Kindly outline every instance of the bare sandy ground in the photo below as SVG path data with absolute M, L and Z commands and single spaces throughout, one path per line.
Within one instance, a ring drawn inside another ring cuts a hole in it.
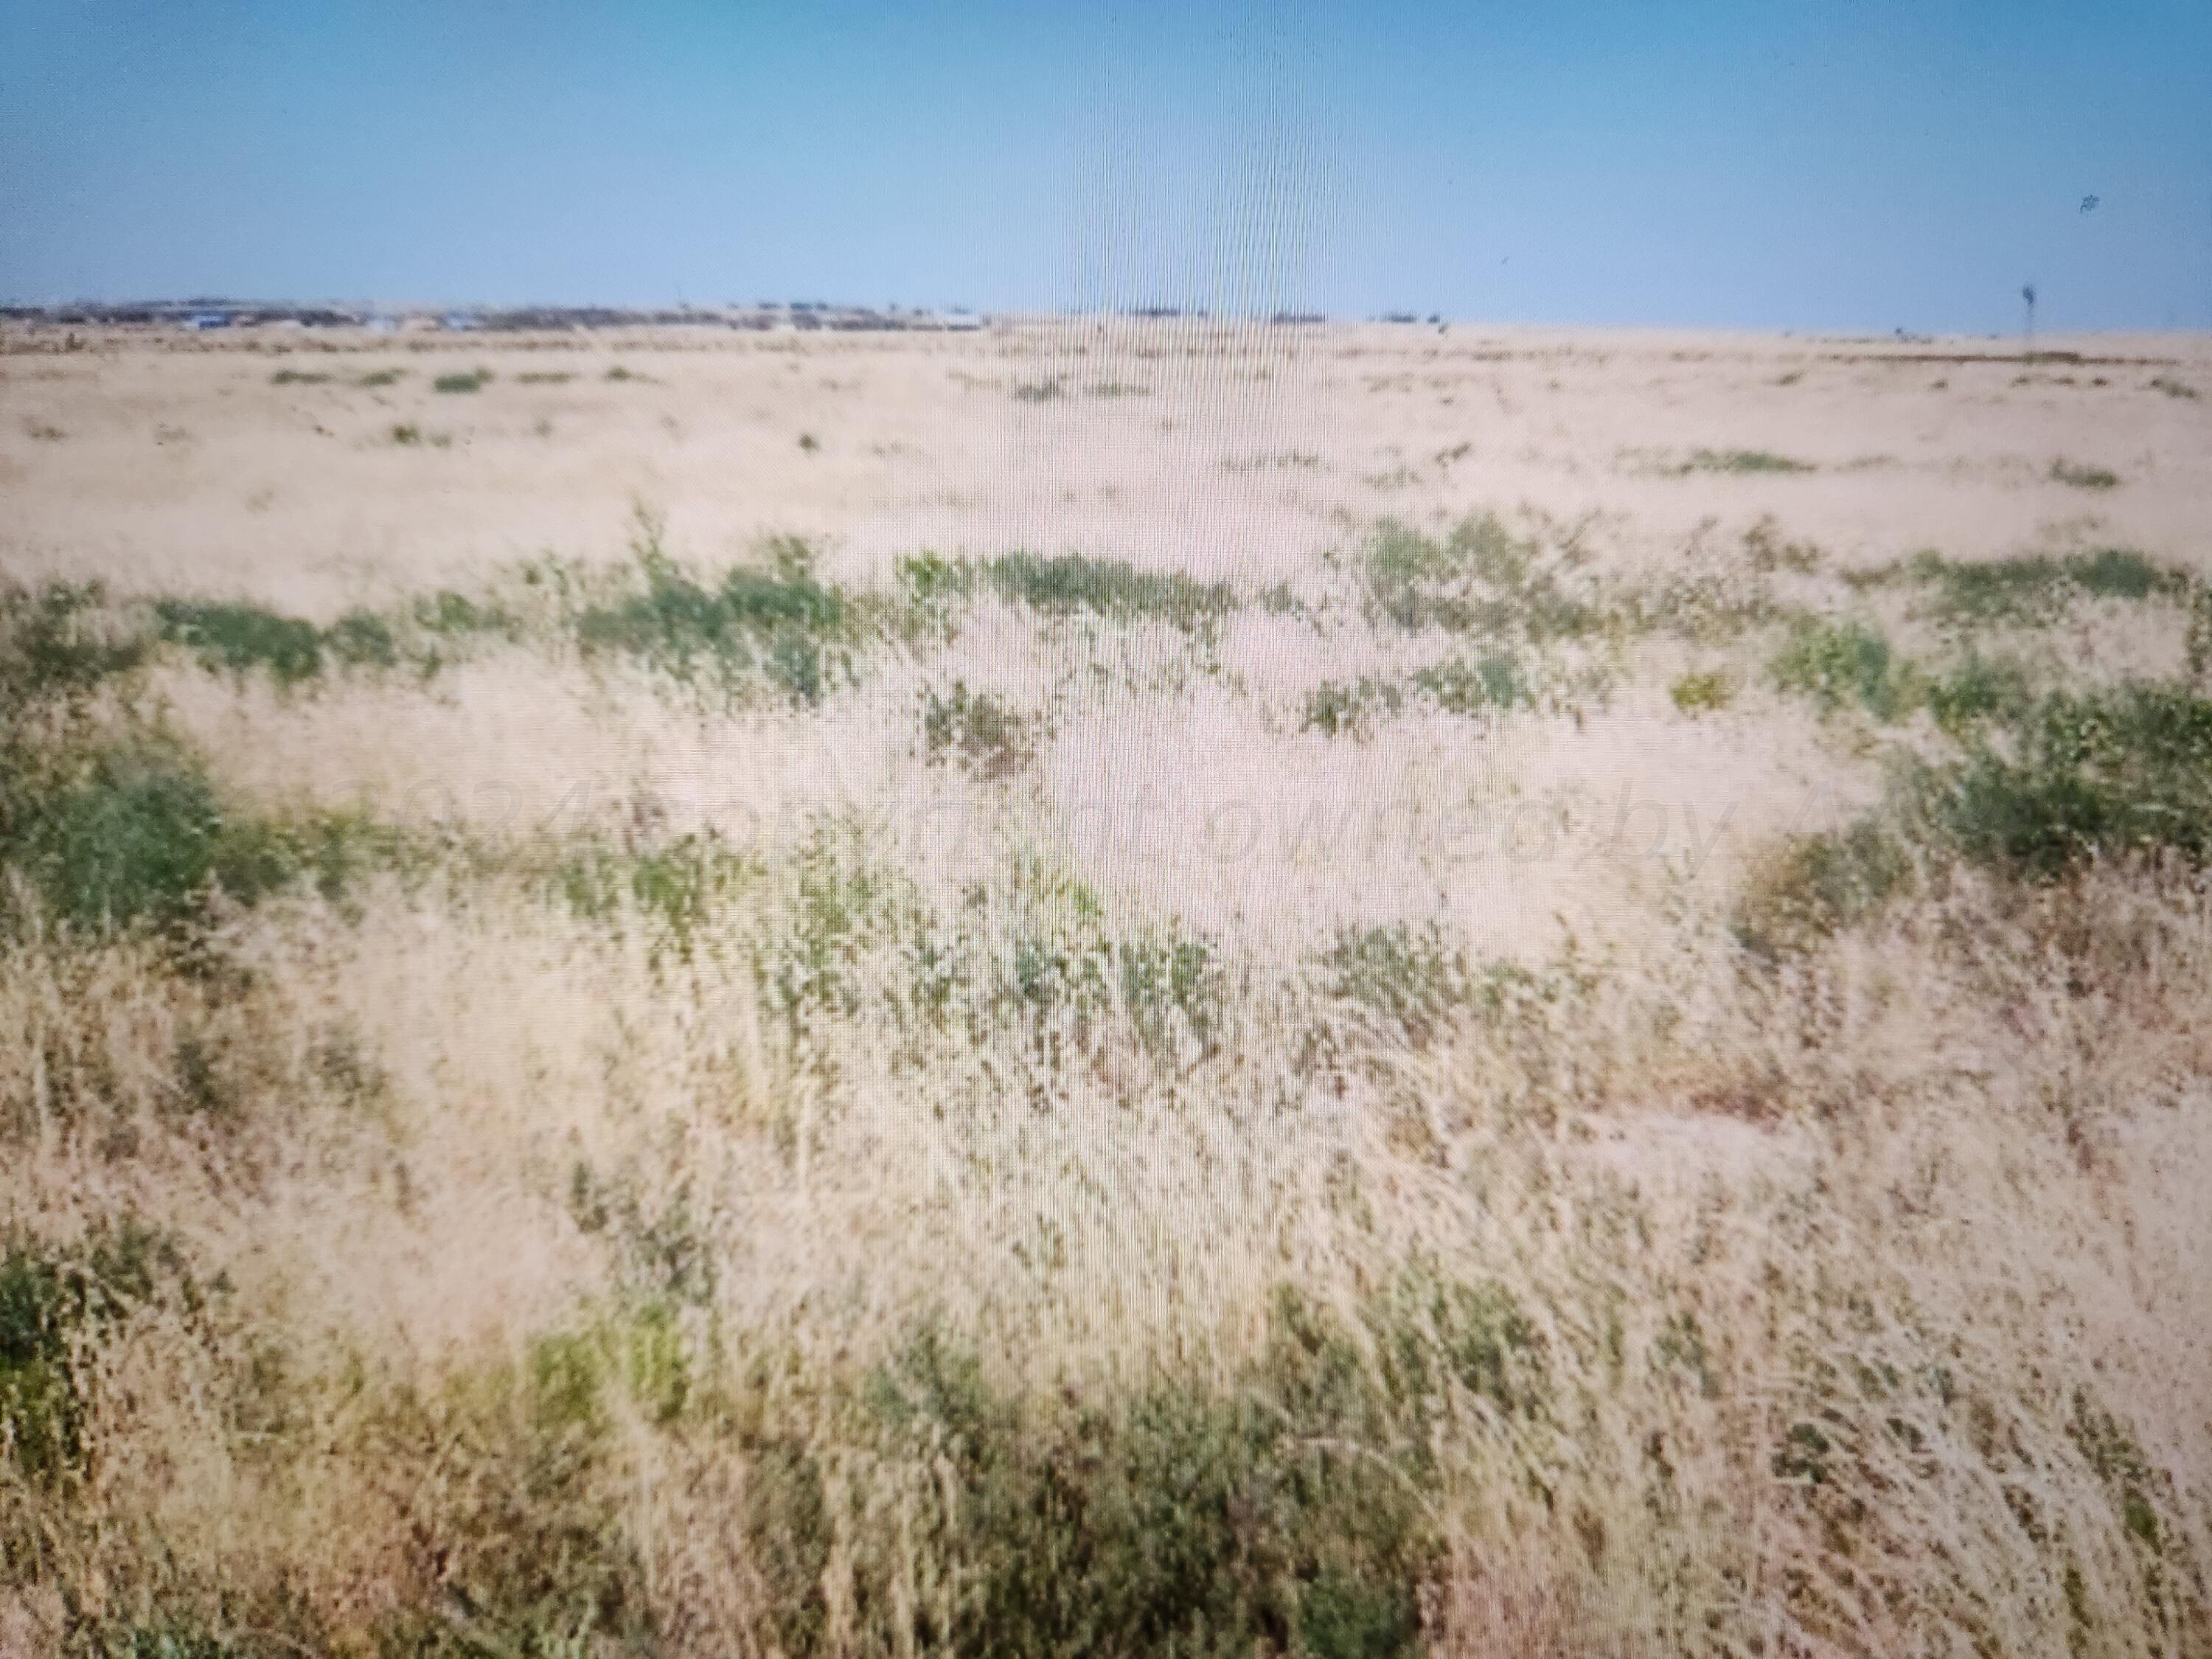
M 2212 343 L 2192 337 L 2051 339 L 2027 363 L 2017 343 L 1451 329 L 1062 322 L 1000 326 L 982 336 L 733 336 L 696 331 L 542 337 L 93 338 L 87 351 L 49 356 L 58 331 L 12 331 L 0 362 L 0 562 L 18 572 L 99 573 L 122 585 L 239 591 L 317 615 L 549 550 L 591 556 L 617 551 L 635 500 L 665 509 L 676 542 L 705 558 L 729 559 L 769 532 L 824 538 L 841 574 L 860 578 L 916 548 L 989 554 L 1018 545 L 1268 580 L 1382 514 L 1427 524 L 1480 507 L 1594 519 L 1601 541 L 1629 559 L 1662 559 L 1697 534 L 1728 536 L 1765 515 L 1845 561 L 1880 560 L 1930 545 L 1966 557 L 2088 541 L 2122 544 L 2171 561 L 2203 558 L 2201 506 L 2212 494 Z M 1696 449 L 1772 451 L 1819 468 L 1788 476 L 1667 476 L 1666 467 Z M 2049 477 L 2058 458 L 2118 472 L 2123 487 L 2092 496 Z M 479 394 L 437 395 L 434 377 L 484 367 L 495 377 Z M 403 376 L 387 387 L 354 383 L 386 368 Z M 418 427 L 422 445 L 394 445 L 398 425 Z M 2153 386 L 2160 379 L 2199 390 L 2194 400 Z M 330 382 L 271 384 L 283 369 Z

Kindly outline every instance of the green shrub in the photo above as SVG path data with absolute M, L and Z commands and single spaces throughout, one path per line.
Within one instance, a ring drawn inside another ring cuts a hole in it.
M 2018 664 L 2008 659 L 1993 660 L 1972 653 L 1944 674 L 1926 684 L 1925 702 L 1937 725 L 1954 735 L 1962 735 L 1980 722 L 1990 720 L 2016 720 L 2030 707 L 2033 698 L 2027 674 Z
M 1040 380 L 1016 383 L 1012 389 L 1012 395 L 1015 400 L 1028 403 L 1042 403 L 1057 399 L 1063 395 L 1064 387 L 1058 379 L 1048 378 Z
M 206 667 L 240 672 L 264 666 L 282 683 L 294 684 L 320 673 L 324 639 L 314 624 L 246 603 L 218 603 L 163 599 L 155 608 L 162 638 L 190 647 Z
M 1814 471 L 1813 465 L 1771 452 L 1748 449 L 1712 450 L 1701 448 L 1692 451 L 1687 458 L 1669 470 L 1678 476 L 1708 471 L 1737 474 L 1761 473 L 1786 474 Z
M 1492 515 L 1475 515 L 1464 520 L 1441 540 L 1393 520 L 1385 520 L 1369 536 L 1361 566 L 1370 613 L 1408 631 L 1430 628 L 1496 635 L 1516 631 L 1537 644 L 1553 638 L 1577 638 L 1595 629 L 1603 619 L 1595 605 L 1567 591 L 1558 572 L 1542 561 L 1536 544 L 1516 538 Z
M 1301 729 L 1316 731 L 1328 737 L 1366 735 L 1376 718 L 1395 714 L 1403 703 L 1403 693 L 1395 683 L 1372 677 L 1365 677 L 1349 684 L 1326 680 L 1308 690 L 1301 708 Z
M 444 394 L 471 394 L 481 391 L 492 377 L 488 370 L 478 369 L 475 371 L 445 374 L 436 377 L 433 383 L 434 392 Z
M 2109 489 L 2118 486 L 2121 481 L 2117 473 L 2100 466 L 2071 462 L 2062 458 L 2052 462 L 2049 476 L 2054 481 L 2075 488 L 2095 490 Z
M 417 597 L 411 610 L 415 625 L 429 633 L 448 636 L 487 632 L 512 633 L 514 621 L 498 604 L 473 599 L 459 592 L 441 589 L 432 594 Z
M 121 632 L 104 617 L 105 592 L 98 582 L 77 585 L 54 580 L 36 590 L 0 582 L 0 765 L 24 715 L 40 707 L 76 704 L 106 679 L 134 669 L 144 659 L 144 643 L 134 635 Z
M 296 385 L 318 385 L 325 383 L 332 377 L 325 373 L 286 368 L 278 370 L 271 377 L 271 384 L 276 386 Z
M 574 378 L 573 373 L 567 371 L 531 371 L 520 374 L 515 377 L 518 384 L 529 385 L 565 385 Z
M 1733 700 L 1736 688 L 1732 678 L 1724 670 L 1693 671 L 1677 678 L 1669 688 L 1670 698 L 1679 711 L 1692 715 L 1725 709 Z
M 50 915 L 84 927 L 178 921 L 195 911 L 214 885 L 241 902 L 252 902 L 291 872 L 263 825 L 228 820 L 212 787 L 197 766 L 165 755 L 114 752 L 99 757 L 80 779 L 9 803 L 5 823 L 0 823 L 0 860 L 27 876 Z
M 2200 395 L 2196 387 L 2172 377 L 2160 376 L 2153 378 L 2148 384 L 2152 387 L 2174 398 L 2196 400 Z
M 1892 832 L 1873 819 L 1861 819 L 1843 830 L 1786 837 L 1753 867 L 1735 910 L 1734 929 L 1739 941 L 1758 956 L 1772 958 L 1806 950 L 1839 930 L 1878 913 L 1891 899 L 1913 884 L 1914 866 L 1906 848 Z
M 1428 1042 L 1451 1012 L 1472 996 L 1476 981 L 1465 955 L 1434 921 L 1419 926 L 1399 922 L 1343 932 L 1322 958 L 1329 995 L 1365 1008 L 1397 1027 L 1415 1048 Z
M 1237 601 L 1234 590 L 1223 582 L 1202 583 L 1182 573 L 1142 571 L 1123 562 L 1073 554 L 1049 556 L 1017 551 L 999 556 L 981 564 L 979 575 L 1001 596 L 1044 611 L 1063 614 L 1084 610 L 1121 619 L 1156 618 L 1188 629 L 1206 624 L 1235 610 Z
M 79 1369 L 88 1344 L 155 1296 L 162 1281 L 181 1279 L 182 1268 L 173 1243 L 132 1219 L 102 1224 L 70 1246 L 57 1248 L 13 1237 L 0 1247 L 0 1454 L 32 1478 L 52 1480 L 80 1466 L 84 1455 L 85 1403 Z
M 392 667 L 398 662 L 398 646 L 389 624 L 374 611 L 356 610 L 341 617 L 325 634 L 325 641 L 333 653 L 342 662 L 351 666 Z
M 364 373 L 354 383 L 362 389 L 383 389 L 396 384 L 407 371 L 392 367 Z
M 2108 548 L 2085 554 L 2019 556 L 1998 560 L 1952 562 L 1930 550 L 1917 555 L 1905 564 L 1859 578 L 1862 584 L 1878 585 L 1900 576 L 1935 590 L 1935 613 L 1941 617 L 1958 623 L 2042 624 L 2059 617 L 2076 596 L 2142 600 L 2182 592 L 2187 579 L 2130 549 Z
M 1468 715 L 1488 709 L 1507 709 L 1529 704 L 1531 694 L 1527 678 L 1517 658 L 1509 650 L 1486 652 L 1472 664 L 1455 657 L 1413 673 L 1413 684 L 1447 712 Z
M 1018 769 L 1030 757 L 1032 747 L 1029 722 L 988 692 L 971 692 L 963 682 L 956 681 L 949 694 L 929 690 L 923 692 L 922 724 L 925 757 L 930 760 L 953 759 L 990 778 L 1004 777 Z
M 2136 685 L 2107 691 L 2051 695 L 2021 723 L 2007 753 L 1981 746 L 1961 765 L 1924 771 L 1917 778 L 1913 799 L 1930 832 L 1969 859 L 2033 877 L 2054 876 L 2092 856 L 2168 848 L 2199 863 L 2212 854 L 2212 701 L 2179 687 Z
M 781 1644 L 810 1651 L 825 1638 L 824 1571 L 833 1559 L 847 1564 L 862 1649 L 1032 1655 L 1288 1653 L 1328 1659 L 1382 1659 L 1417 1650 L 1420 1591 L 1444 1559 L 1430 1499 L 1438 1476 L 1430 1449 L 1460 1402 L 1479 1395 L 1502 1414 L 1528 1411 L 1522 1380 L 1541 1364 L 1533 1332 L 1496 1290 L 1407 1279 L 1349 1324 L 1285 1292 L 1276 1303 L 1267 1352 L 1227 1387 L 1174 1378 L 1121 1399 L 1030 1398 L 1000 1392 L 975 1358 L 928 1326 L 872 1375 L 861 1394 L 880 1479 L 915 1496 L 908 1507 L 854 1504 L 813 1445 L 792 1435 L 763 1434 L 751 1460 L 745 1517 Z M 916 1601 L 889 1593 L 919 1551 L 939 1593 Z
M 1770 666 L 1774 680 L 1782 690 L 1810 696 L 1829 714 L 1856 702 L 1881 721 L 1893 720 L 1911 710 L 1917 687 L 1909 666 L 1894 659 L 1887 641 L 1873 625 L 1856 620 L 1839 623 L 1815 620 L 1801 623 Z
M 684 682 L 708 675 L 732 687 L 749 674 L 758 674 L 799 702 L 817 702 L 825 690 L 826 647 L 841 642 L 848 634 L 848 605 L 842 593 L 814 576 L 812 550 L 798 538 L 785 538 L 770 544 L 771 568 L 733 568 L 713 587 L 702 583 L 660 550 L 656 538 L 641 544 L 638 562 L 644 587 L 617 602 L 590 605 L 577 619 L 578 636 L 586 650 L 617 650 L 636 656 Z

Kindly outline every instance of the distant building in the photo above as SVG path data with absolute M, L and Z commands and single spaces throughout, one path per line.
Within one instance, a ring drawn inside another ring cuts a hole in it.
M 199 331 L 226 328 L 231 325 L 233 319 L 229 313 L 209 311 L 191 313 L 183 320 L 183 326 L 188 330 Z

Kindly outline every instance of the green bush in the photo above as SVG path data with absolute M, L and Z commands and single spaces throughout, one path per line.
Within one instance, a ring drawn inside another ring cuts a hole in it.
M 356 610 L 341 617 L 325 634 L 325 641 L 340 661 L 351 666 L 392 667 L 398 662 L 398 646 L 388 623 L 371 611 Z
M 1723 670 L 1690 672 L 1677 678 L 1669 688 L 1670 699 L 1680 711 L 1693 715 L 1725 709 L 1733 700 L 1735 690 L 1733 679 Z
M 85 1406 L 79 1371 L 86 1345 L 154 1297 L 161 1281 L 182 1277 L 174 1244 L 133 1220 L 98 1227 L 73 1245 L 58 1249 L 14 1237 L 0 1248 L 0 1453 L 27 1475 L 51 1480 L 82 1465 Z
M 1454 1010 L 1468 1001 L 1476 981 L 1468 959 L 1438 925 L 1399 922 L 1342 933 L 1322 958 L 1329 995 L 1370 1010 L 1399 1029 L 1414 1048 L 1427 1044 Z
M 1165 1379 L 1126 1399 L 1013 1397 L 994 1388 L 976 1358 L 929 1327 L 869 1377 L 861 1397 L 880 1478 L 917 1494 L 911 1510 L 849 1503 L 814 1446 L 794 1437 L 764 1433 L 753 1455 L 745 1517 L 782 1646 L 810 1651 L 825 1635 L 824 1570 L 834 1558 L 848 1564 L 865 1649 L 1031 1656 L 1297 1654 L 1323 1659 L 1382 1659 L 1417 1650 L 1421 1588 L 1442 1565 L 1443 1547 L 1429 1504 L 1439 1475 L 1431 1449 L 1462 1401 L 1513 1416 L 1533 1409 L 1526 1379 L 1540 1372 L 1540 1352 L 1528 1323 L 1497 1291 L 1407 1279 L 1350 1325 L 1285 1291 L 1276 1303 L 1267 1352 L 1229 1387 Z M 918 1551 L 942 1593 L 902 1602 L 890 1587 Z
M 144 641 L 104 620 L 105 592 L 98 582 L 77 585 L 54 580 L 36 590 L 0 582 L 0 764 L 23 716 L 38 708 L 76 704 L 106 679 L 134 669 L 144 658 Z
M 1938 725 L 1955 736 L 1966 733 L 1981 722 L 1991 720 L 2013 720 L 2023 714 L 2033 702 L 2027 672 L 2016 663 L 2008 659 L 1993 660 L 1971 653 L 1943 675 L 1929 681 L 1924 689 L 1927 706 Z
M 331 377 L 325 373 L 285 368 L 276 371 L 271 377 L 271 384 L 277 386 L 297 385 L 318 385 L 326 383 Z
M 1360 565 L 1370 613 L 1408 631 L 1432 628 L 1459 633 L 1522 634 L 1532 642 L 1586 635 L 1601 624 L 1601 614 L 1592 603 L 1568 591 L 1557 571 L 1542 560 L 1535 543 L 1517 538 L 1493 515 L 1475 515 L 1464 520 L 1440 540 L 1392 520 L 1382 522 L 1369 537 Z
M 1142 571 L 1123 562 L 1073 554 L 1048 556 L 1018 551 L 998 556 L 980 566 L 980 577 L 1003 597 L 1048 612 L 1063 614 L 1084 610 L 1121 619 L 1158 618 L 1185 629 L 1207 624 L 1237 608 L 1236 592 L 1224 582 L 1202 583 L 1182 573 Z
M 1882 721 L 1893 720 L 1911 710 L 1917 688 L 1909 666 L 1895 660 L 1887 641 L 1873 625 L 1855 620 L 1840 623 L 1816 620 L 1801 623 L 1770 666 L 1774 680 L 1782 690 L 1810 696 L 1829 714 L 1855 702 Z
M 1449 713 L 1469 714 L 1489 709 L 1506 709 L 1527 705 L 1532 699 L 1527 678 L 1517 658 L 1509 650 L 1486 652 L 1471 665 L 1462 658 L 1454 658 L 1413 673 L 1413 684 Z
M 1395 714 L 1403 703 L 1403 693 L 1395 683 L 1373 677 L 1363 677 L 1352 684 L 1325 681 L 1309 690 L 1303 702 L 1300 729 L 1317 731 L 1326 737 L 1366 735 L 1376 718 Z
M 578 636 L 586 650 L 617 650 L 637 657 L 684 682 L 710 675 L 728 687 L 757 672 L 800 703 L 817 702 L 825 690 L 826 647 L 841 643 L 848 634 L 848 605 L 842 593 L 815 577 L 811 549 L 794 538 L 771 544 L 772 568 L 735 568 L 713 587 L 702 583 L 648 541 L 639 552 L 643 588 L 617 602 L 590 606 L 577 618 Z
M 1678 475 L 1710 471 L 1738 474 L 1788 474 L 1814 471 L 1813 465 L 1771 452 L 1747 449 L 1713 450 L 1701 448 L 1692 451 L 1687 459 L 1669 470 Z
M 1914 882 L 1914 866 L 1905 845 L 1889 830 L 1874 819 L 1861 819 L 1843 830 L 1790 836 L 1774 848 L 1753 868 L 1736 906 L 1733 927 L 1738 940 L 1754 953 L 1771 959 L 1805 950 L 1841 929 L 1876 914 Z
M 949 694 L 929 690 L 923 693 L 922 728 L 925 757 L 931 760 L 955 760 L 992 779 L 1008 775 L 1025 763 L 1033 750 L 1029 722 L 988 692 L 971 692 L 963 682 L 956 681 Z
M 1998 560 L 1953 562 L 1931 550 L 1917 555 L 1901 568 L 1891 567 L 1858 580 L 1866 584 L 1881 584 L 1899 575 L 1935 590 L 1935 614 L 1958 623 L 2040 624 L 2057 619 L 2076 596 L 2142 600 L 2182 592 L 2187 579 L 2130 549 L 2108 548 L 2085 554 L 2019 556 Z
M 2116 473 L 2101 466 L 2071 462 L 2062 458 L 2052 462 L 2049 475 L 2052 480 L 2075 488 L 2104 491 L 2117 487 L 2121 481 Z
M 1917 777 L 1914 800 L 1931 833 L 1969 859 L 2033 877 L 2054 876 L 2094 855 L 2168 849 L 2201 863 L 2212 853 L 2212 701 L 2179 687 L 2138 685 L 2104 691 L 2051 695 L 2019 723 L 2007 752 L 1983 745 L 1960 765 L 1925 770 Z
M 491 376 L 489 371 L 480 369 L 476 371 L 446 374 L 436 377 L 433 383 L 434 392 L 445 394 L 466 394 L 477 392 L 490 381 Z
M 281 683 L 292 684 L 319 675 L 323 666 L 323 638 L 314 624 L 246 603 L 217 603 L 163 599 L 155 608 L 162 638 L 191 647 L 205 666 L 240 672 L 265 666 Z

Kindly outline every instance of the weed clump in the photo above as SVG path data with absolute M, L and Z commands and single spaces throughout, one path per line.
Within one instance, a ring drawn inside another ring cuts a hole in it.
M 1915 682 L 1909 665 L 1896 659 L 1886 637 L 1870 624 L 1856 620 L 1838 623 L 1819 620 L 1801 623 L 1770 667 L 1778 688 L 1811 696 L 1828 714 L 1856 703 L 1885 723 L 1908 713 L 1914 699 Z
M 1711 450 L 1701 448 L 1692 451 L 1686 459 L 1667 470 L 1675 477 L 1700 472 L 1717 472 L 1730 474 L 1797 474 L 1814 471 L 1814 465 L 1772 452 L 1750 449 Z
M 2057 619 L 2077 597 L 2142 601 L 2179 593 L 2187 586 L 2187 578 L 2130 549 L 2109 548 L 2066 556 L 2025 555 L 1998 560 L 1954 562 L 1930 550 L 1917 555 L 1900 567 L 1893 566 L 1856 579 L 1860 586 L 1880 586 L 1902 578 L 1931 591 L 1935 615 L 1955 623 L 2040 625 Z
M 1736 689 L 1733 678 L 1722 669 L 1689 672 L 1677 678 L 1669 687 L 1669 697 L 1677 709 L 1692 716 L 1723 710 L 1733 702 Z
M 1301 709 L 1301 730 L 1317 731 L 1325 737 L 1365 736 L 1376 719 L 1395 714 L 1402 705 L 1405 695 L 1396 683 L 1365 675 L 1353 683 L 1324 681 L 1307 691 Z
M 443 394 L 471 394 L 480 392 L 493 378 L 489 370 L 478 369 L 474 371 L 447 374 L 436 377 L 433 383 L 433 391 Z
M 89 1345 L 155 1295 L 162 1282 L 181 1277 L 181 1264 L 173 1243 L 134 1219 L 100 1226 L 72 1245 L 58 1248 L 15 1236 L 0 1246 L 0 1456 L 34 1480 L 53 1480 L 81 1468 L 85 1454 L 86 1403 L 82 1370 Z
M 658 523 L 647 520 L 635 552 L 643 587 L 618 600 L 590 605 L 576 619 L 577 635 L 586 651 L 618 651 L 635 657 L 684 683 L 711 677 L 729 690 L 757 674 L 795 702 L 818 702 L 836 666 L 834 651 L 848 635 L 848 607 L 842 594 L 815 576 L 813 550 L 797 538 L 781 538 L 770 544 L 768 568 L 736 567 L 711 586 L 685 570 L 662 550 Z
M 190 647 L 206 667 L 241 673 L 257 667 L 265 668 L 282 684 L 295 684 L 319 674 L 323 666 L 323 635 L 314 624 L 250 604 L 162 599 L 154 607 L 162 639 Z
M 1457 656 L 1416 672 L 1412 678 L 1415 687 L 1448 713 L 1473 715 L 1487 710 L 1504 710 L 1529 705 L 1533 697 L 1528 677 L 1518 658 L 1508 649 L 1486 652 L 1472 662 Z
M 319 385 L 327 383 L 331 377 L 326 373 L 286 368 L 276 371 L 271 377 L 270 384 L 276 386 L 300 385 Z
M 1838 930 L 1874 915 L 1912 884 L 1916 873 L 1909 851 L 1895 835 L 1876 820 L 1863 819 L 1841 830 L 1791 836 L 1772 848 L 1752 872 L 1735 910 L 1734 929 L 1738 940 L 1754 954 L 1771 960 L 1808 950 Z
M 2121 481 L 2118 474 L 2102 466 L 2072 462 L 2062 458 L 2053 461 L 2048 474 L 2051 480 L 2074 488 L 2100 491 L 2116 488 Z
M 1156 618 L 1188 629 L 1210 623 L 1237 608 L 1236 592 L 1226 582 L 1201 582 L 1183 573 L 1141 570 L 1121 561 L 1073 554 L 1043 556 L 1018 551 L 996 556 L 979 567 L 981 579 L 1003 597 L 1053 614 L 1091 611 L 1120 620 Z
M 1440 540 L 1395 521 L 1385 521 L 1370 535 L 1361 565 L 1370 610 L 1376 616 L 1407 631 L 1432 628 L 1455 633 L 1520 634 L 1534 643 L 1589 635 L 1602 622 L 1599 611 L 1589 600 L 1568 591 L 1558 571 L 1541 559 L 1536 544 L 1516 538 L 1495 517 L 1481 514 L 1466 519 Z
M 2093 857 L 2166 849 L 2199 864 L 2212 855 L 2212 702 L 2185 688 L 2136 684 L 2109 691 L 2052 694 L 2018 724 L 2007 752 L 1985 744 L 1958 766 L 1924 772 L 1917 781 L 1915 802 L 1929 832 L 1970 860 L 2034 878 L 2054 877 Z
M 56 580 L 35 590 L 0 582 L 0 757 L 3 757 L 10 738 L 20 735 L 20 723 L 35 709 L 76 705 L 104 681 L 131 672 L 144 659 L 145 642 L 135 634 L 120 630 L 105 616 L 106 592 L 97 581 L 76 585 Z
M 969 767 L 985 778 L 1002 778 L 1021 769 L 1033 751 L 1029 721 L 988 692 L 971 691 L 965 683 L 957 680 L 948 694 L 928 690 L 923 695 L 922 728 L 925 757 L 932 761 L 950 760 Z

